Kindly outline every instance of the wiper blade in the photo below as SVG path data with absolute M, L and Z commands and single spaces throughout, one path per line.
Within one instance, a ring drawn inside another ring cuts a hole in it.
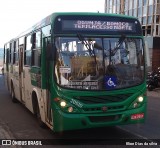
M 126 37 L 126 36 L 122 34 L 118 42 L 118 43 L 117 47 L 121 47 L 120 46 L 124 41 Z
M 77 34 L 77 36 L 82 43 L 83 44 L 85 45 L 89 52 L 89 53 L 91 57 L 93 53 L 92 52 L 91 46 L 85 39 L 81 34 Z
M 87 41 L 85 39 L 81 34 L 77 34 L 77 36 L 82 43 L 83 44 L 85 45 L 89 52 L 89 55 L 94 57 L 94 60 L 97 68 L 97 63 L 96 56 L 94 51 L 94 47 L 92 51 L 91 46 L 91 44 Z
M 111 45 L 111 41 L 109 39 L 109 65 L 111 65 L 111 60 L 112 52 Z
M 113 50 L 111 54 L 113 57 L 115 55 L 117 51 L 124 41 L 126 37 L 126 36 L 122 34 L 120 38 L 119 39 L 118 43 L 114 49 Z

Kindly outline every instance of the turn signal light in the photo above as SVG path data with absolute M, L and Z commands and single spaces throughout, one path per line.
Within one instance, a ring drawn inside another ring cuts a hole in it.
M 54 98 L 55 103 L 56 102 L 60 101 L 60 99 L 58 98 Z
M 73 107 L 69 107 L 68 110 L 68 112 L 71 112 L 69 113 L 73 112 Z

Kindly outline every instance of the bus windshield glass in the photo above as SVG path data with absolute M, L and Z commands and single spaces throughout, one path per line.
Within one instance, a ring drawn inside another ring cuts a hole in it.
M 55 41 L 56 53 L 55 74 L 57 83 L 61 86 L 71 89 L 88 90 L 109 90 L 126 88 L 134 86 L 139 85 L 144 81 L 144 55 L 142 39 L 138 38 L 134 38 L 123 36 L 115 38 L 107 37 L 84 37 L 80 34 L 78 34 L 77 37 L 56 37 Z

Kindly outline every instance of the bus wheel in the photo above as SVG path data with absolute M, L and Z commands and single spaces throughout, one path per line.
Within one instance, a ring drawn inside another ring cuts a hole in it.
M 13 87 L 13 83 L 11 86 L 11 95 L 12 101 L 13 103 L 17 103 L 18 101 L 15 97 L 14 88 Z
M 36 109 L 36 115 L 38 123 L 41 128 L 45 128 L 46 127 L 44 122 L 43 122 L 41 118 L 40 111 L 38 103 L 37 102 Z

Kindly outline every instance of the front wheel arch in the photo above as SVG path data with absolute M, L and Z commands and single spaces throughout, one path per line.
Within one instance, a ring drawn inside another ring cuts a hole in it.
M 37 119 L 39 126 L 43 128 L 45 127 L 45 123 L 43 122 L 41 118 L 40 109 L 37 96 L 36 92 L 33 92 L 32 95 L 32 100 L 33 112 Z

